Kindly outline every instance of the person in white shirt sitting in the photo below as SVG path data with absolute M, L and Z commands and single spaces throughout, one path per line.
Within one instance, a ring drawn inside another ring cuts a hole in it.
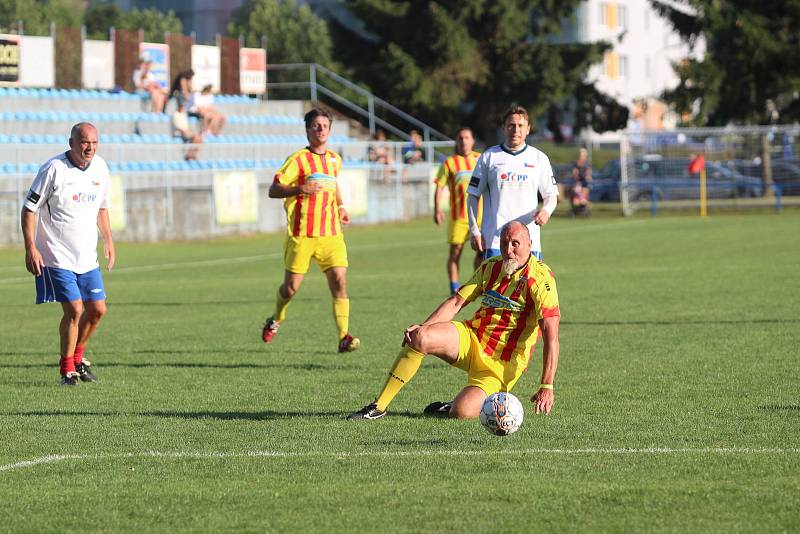
M 214 98 L 211 85 L 207 85 L 199 92 L 193 93 L 188 108 L 189 115 L 202 119 L 202 130 L 203 134 L 219 135 L 226 123 L 226 115 L 214 107 Z

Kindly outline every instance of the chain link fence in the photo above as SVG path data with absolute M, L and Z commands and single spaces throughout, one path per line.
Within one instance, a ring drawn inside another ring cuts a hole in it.
M 784 204 L 800 204 L 800 155 L 800 126 L 778 127 L 736 127 L 678 130 L 667 132 L 624 132 L 620 145 L 620 158 L 609 163 L 595 174 L 592 184 L 592 200 L 619 202 L 624 215 L 631 215 L 643 209 L 655 214 L 660 209 L 694 209 L 709 210 L 756 207 L 773 207 L 779 211 Z

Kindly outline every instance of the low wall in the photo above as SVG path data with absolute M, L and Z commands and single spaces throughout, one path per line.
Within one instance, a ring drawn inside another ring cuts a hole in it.
M 115 206 L 123 206 L 124 223 L 117 222 L 114 231 L 115 241 L 196 240 L 247 233 L 284 231 L 286 223 L 282 200 L 268 198 L 267 192 L 275 169 L 229 170 L 222 172 L 209 170 L 166 173 L 117 173 L 112 176 L 123 193 L 112 198 L 111 215 L 115 223 Z M 410 219 L 431 213 L 432 165 L 420 164 L 400 168 L 387 179 L 383 169 L 365 167 L 350 170 L 349 182 L 341 184 L 354 224 L 369 224 Z M 0 179 L 0 245 L 21 245 L 20 214 L 23 199 L 33 176 L 3 175 Z M 225 193 L 214 190 L 220 174 L 229 175 L 239 173 L 245 175 L 245 198 L 238 199 L 246 212 L 249 207 L 254 211 L 252 217 L 242 216 L 243 222 L 236 221 L 236 210 L 232 221 L 221 223 L 218 196 Z M 252 195 L 258 196 L 254 203 L 251 199 Z

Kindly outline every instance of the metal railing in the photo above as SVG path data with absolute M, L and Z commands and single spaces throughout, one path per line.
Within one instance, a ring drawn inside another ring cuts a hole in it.
M 402 139 L 410 139 L 409 132 L 397 123 L 403 124 L 420 131 L 424 141 L 453 141 L 448 136 L 396 107 L 356 84 L 325 67 L 315 63 L 296 63 L 292 64 L 272 64 L 267 66 L 267 98 L 273 98 L 272 92 L 290 89 L 308 90 L 308 99 L 316 105 L 322 95 L 353 113 L 361 120 L 365 121 L 371 135 L 375 134 L 378 127 Z M 270 72 L 290 72 L 299 73 L 304 79 L 292 81 L 270 81 Z M 428 154 L 428 159 L 432 159 L 432 154 Z M 354 98 L 361 101 L 355 103 Z

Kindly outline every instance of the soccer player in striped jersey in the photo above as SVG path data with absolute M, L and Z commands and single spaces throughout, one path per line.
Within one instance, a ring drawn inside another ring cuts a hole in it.
M 341 225 L 350 223 L 350 217 L 342 201 L 337 179 L 342 163 L 341 156 L 326 148 L 333 117 L 325 110 L 314 108 L 304 116 L 307 137 L 309 145 L 289 156 L 275 175 L 268 194 L 272 198 L 283 198 L 287 219 L 287 235 L 284 247 L 285 278 L 278 289 L 274 313 L 266 321 L 262 329 L 262 339 L 266 344 L 272 341 L 286 315 L 286 310 L 291 300 L 300 288 L 313 257 L 326 276 L 333 299 L 333 314 L 338 332 L 338 352 L 352 352 L 360 346 L 360 340 L 349 333 L 349 300 L 346 288 L 347 253 Z
M 459 264 L 464 242 L 469 239 L 469 228 L 467 214 L 467 187 L 470 180 L 475 163 L 480 153 L 473 151 L 475 142 L 472 130 L 468 127 L 461 127 L 456 133 L 456 153 L 445 160 L 439 169 L 436 180 L 436 190 L 434 198 L 434 222 L 439 226 L 444 219 L 444 214 L 441 208 L 441 199 L 445 187 L 449 189 L 450 196 L 449 200 L 450 208 L 448 223 L 448 234 L 449 252 L 446 266 L 450 285 L 450 293 L 453 294 L 459 287 Z M 478 252 L 475 257 L 473 270 L 477 268 L 481 261 L 481 256 Z M 477 219 L 480 221 L 480 212 Z
M 468 418 L 477 418 L 486 396 L 501 391 L 510 392 L 527 367 L 538 337 L 543 337 L 543 366 L 538 390 L 531 399 L 535 406 L 535 413 L 550 414 L 554 400 L 553 386 L 559 357 L 558 334 L 560 315 L 556 284 L 550 268 L 531 254 L 531 240 L 527 226 L 513 220 L 501 229 L 500 256 L 484 261 L 466 284 L 444 302 L 421 324 L 413 324 L 405 330 L 403 345 L 383 389 L 374 402 L 351 414 L 348 419 L 378 419 L 384 416 L 390 403 L 406 383 L 413 378 L 427 353 L 467 372 L 467 384 L 452 402 L 434 402 L 423 411 L 429 415 Z M 471 320 L 453 321 L 456 314 L 467 304 L 479 298 L 482 304 Z
M 508 222 L 514 220 L 520 221 L 528 227 L 532 240 L 532 252 L 537 258 L 542 259 L 542 251 L 540 239 L 540 227 L 547 223 L 557 204 L 558 189 L 548 157 L 543 152 L 525 143 L 530 131 L 529 115 L 523 106 L 512 106 L 503 117 L 504 142 L 483 152 L 477 162 L 468 189 L 468 213 L 472 248 L 484 254 L 484 258 L 501 255 L 498 249 L 501 228 Z M 479 198 L 483 199 L 483 214 L 481 223 L 477 219 Z M 537 209 L 539 194 L 543 200 L 541 208 Z

